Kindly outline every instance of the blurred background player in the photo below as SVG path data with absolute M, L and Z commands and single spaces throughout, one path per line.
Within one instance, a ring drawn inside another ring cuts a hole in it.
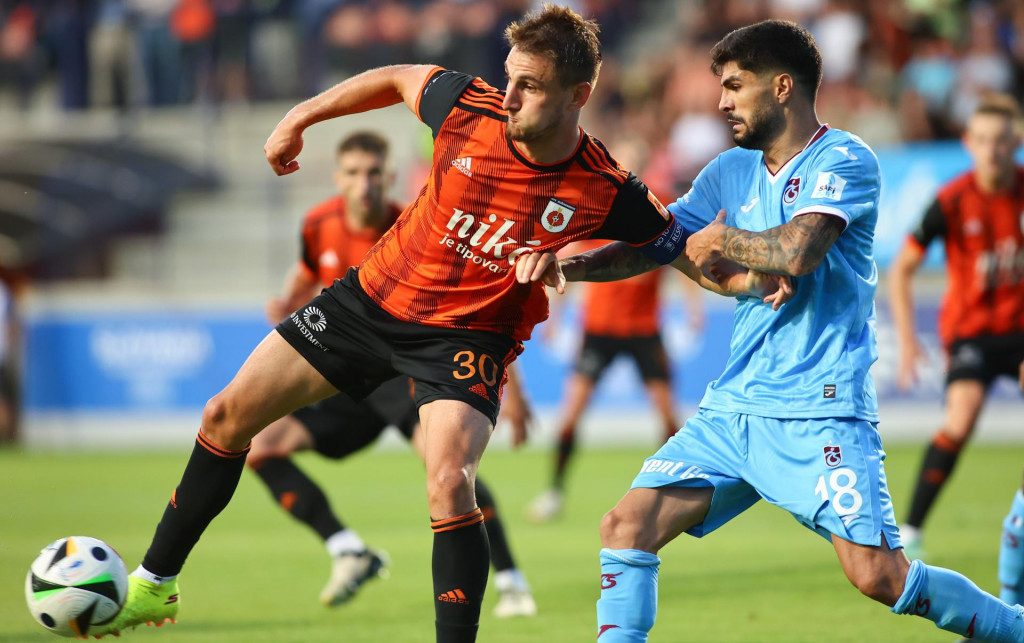
M 660 420 L 665 441 L 678 429 L 674 408 L 670 365 L 660 331 L 659 315 L 661 307 L 660 293 L 665 270 L 659 269 L 623 281 L 588 283 L 583 284 L 582 306 L 582 323 L 583 337 L 573 372 L 567 380 L 551 488 L 539 495 L 528 507 L 527 515 L 532 521 L 543 522 L 557 518 L 562 512 L 566 471 L 575 448 L 577 426 L 603 374 L 617 356 L 625 355 L 633 360 Z M 698 286 L 689 279 L 682 279 L 690 325 L 695 333 L 703 328 L 703 310 Z M 569 255 L 602 247 L 606 241 L 576 243 L 566 251 Z
M 368 548 L 355 530 L 345 526 L 332 510 L 323 491 L 288 457 L 296 451 L 313 450 L 331 459 L 342 459 L 373 443 L 388 426 L 395 426 L 422 456 L 417 413 L 407 377 L 394 377 L 360 402 L 343 392 L 275 421 L 254 438 L 247 463 L 265 483 L 282 508 L 320 535 L 332 560 L 332 573 L 319 598 L 325 605 L 336 606 L 350 599 L 363 583 L 385 572 L 386 557 Z M 376 133 L 365 131 L 351 134 L 339 143 L 334 181 L 339 194 L 312 208 L 305 217 L 302 234 L 302 257 L 288 273 L 283 296 L 267 301 L 267 318 L 273 326 L 313 298 L 321 288 L 342 277 L 351 266 L 358 265 L 369 249 L 400 215 L 402 208 L 386 198 L 392 177 L 388 169 L 388 142 Z M 525 579 L 516 567 L 492 494 L 478 477 L 475 488 L 491 547 L 491 557 L 499 599 L 494 611 L 497 617 L 533 616 L 537 609 Z M 515 377 L 505 391 L 504 417 L 513 424 L 515 445 L 523 442 L 529 410 Z
M 923 354 L 916 337 L 911 282 L 931 242 L 941 236 L 945 245 L 948 283 L 939 318 L 939 332 L 949 358 L 946 385 L 944 422 L 926 449 L 910 507 L 901 534 L 910 558 L 922 555 L 922 526 L 941 488 L 952 473 L 960 453 L 971 436 L 992 382 L 1001 375 L 1019 377 L 1024 364 L 1024 229 L 1024 170 L 1016 165 L 1012 156 L 1020 143 L 1018 106 L 1010 96 L 993 96 L 981 102 L 969 120 L 962 141 L 975 167 L 944 185 L 894 262 L 890 280 L 890 302 L 899 345 L 899 386 L 905 390 L 916 381 L 916 364 Z
M 1000 550 L 998 571 L 1001 590 L 999 598 L 1010 604 L 1020 604 L 1024 593 L 1024 524 L 1024 483 L 1021 488 L 1015 493 L 1010 510 L 1003 522 L 1003 529 Z M 1022 364 L 1018 377 L 1019 388 L 1024 392 L 1024 364 Z
M 18 357 L 20 338 L 19 325 L 16 310 L 15 292 L 13 286 L 7 283 L 0 273 L 0 446 L 14 443 L 18 436 L 19 400 L 19 361 Z

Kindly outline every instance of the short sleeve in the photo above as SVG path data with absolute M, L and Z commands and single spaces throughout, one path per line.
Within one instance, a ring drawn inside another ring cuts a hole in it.
M 702 229 L 714 220 L 721 207 L 721 157 L 716 157 L 696 177 L 689 191 L 668 206 L 668 210 L 687 231 L 687 235 Z
M 593 234 L 592 238 L 623 241 L 637 247 L 653 259 L 663 264 L 669 263 L 683 250 L 680 241 L 683 237 L 682 230 L 675 225 L 675 220 L 672 216 L 656 197 L 634 174 L 630 173 L 624 183 L 620 186 L 602 226 Z
M 872 151 L 864 146 L 833 146 L 823 153 L 806 176 L 807 182 L 794 203 L 792 217 L 815 213 L 829 214 L 841 218 L 847 225 L 863 216 L 872 214 L 876 210 L 880 191 L 880 174 L 877 161 Z
M 927 248 L 932 241 L 937 237 L 945 237 L 947 230 L 947 223 L 941 207 L 940 203 L 936 198 L 926 211 L 916 228 L 912 231 L 910 236 L 923 248 Z
M 437 137 L 441 128 L 459 97 L 465 89 L 474 79 L 470 75 L 441 68 L 437 69 L 424 84 L 418 102 L 419 119 L 431 128 L 433 137 Z

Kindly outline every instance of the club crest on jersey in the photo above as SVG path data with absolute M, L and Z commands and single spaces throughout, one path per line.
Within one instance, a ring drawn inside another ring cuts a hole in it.
M 801 186 L 801 178 L 797 176 L 789 179 L 785 187 L 783 194 L 783 202 L 788 205 L 795 202 L 799 194 Z
M 824 460 L 827 466 L 831 468 L 839 466 L 842 462 L 841 446 L 828 445 L 823 448 Z
M 552 198 L 549 202 L 544 211 L 541 218 L 541 222 L 545 230 L 554 233 L 563 231 L 566 227 L 569 221 L 575 212 L 575 207 L 571 206 L 560 200 Z

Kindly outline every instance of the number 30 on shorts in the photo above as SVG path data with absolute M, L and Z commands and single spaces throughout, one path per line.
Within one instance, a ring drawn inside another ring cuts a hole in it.
M 825 503 L 830 501 L 837 514 L 843 516 L 857 512 L 861 507 L 863 503 L 862 495 L 856 490 L 857 476 L 853 470 L 846 467 L 832 470 L 827 480 L 825 475 L 820 475 L 815 490 L 815 494 L 819 495 Z M 830 488 L 832 492 L 831 499 L 829 494 Z
M 464 350 L 456 353 L 452 360 L 458 364 L 458 369 L 451 372 L 456 379 L 463 380 L 472 378 L 478 374 L 485 385 L 492 387 L 496 385 L 499 372 L 499 365 L 489 354 L 480 354 L 479 359 L 474 351 Z

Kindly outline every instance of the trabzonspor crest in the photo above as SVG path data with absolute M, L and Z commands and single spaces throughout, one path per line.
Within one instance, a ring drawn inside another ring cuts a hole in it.
M 542 215 L 541 222 L 545 230 L 554 233 L 560 232 L 564 230 L 575 211 L 575 207 L 552 197 L 549 202 Z
M 801 177 L 791 177 L 785 187 L 783 195 L 783 202 L 788 205 L 795 202 L 800 192 L 801 184 Z
M 831 468 L 839 466 L 842 462 L 841 447 L 837 445 L 828 445 L 823 448 L 824 459 L 827 466 Z

